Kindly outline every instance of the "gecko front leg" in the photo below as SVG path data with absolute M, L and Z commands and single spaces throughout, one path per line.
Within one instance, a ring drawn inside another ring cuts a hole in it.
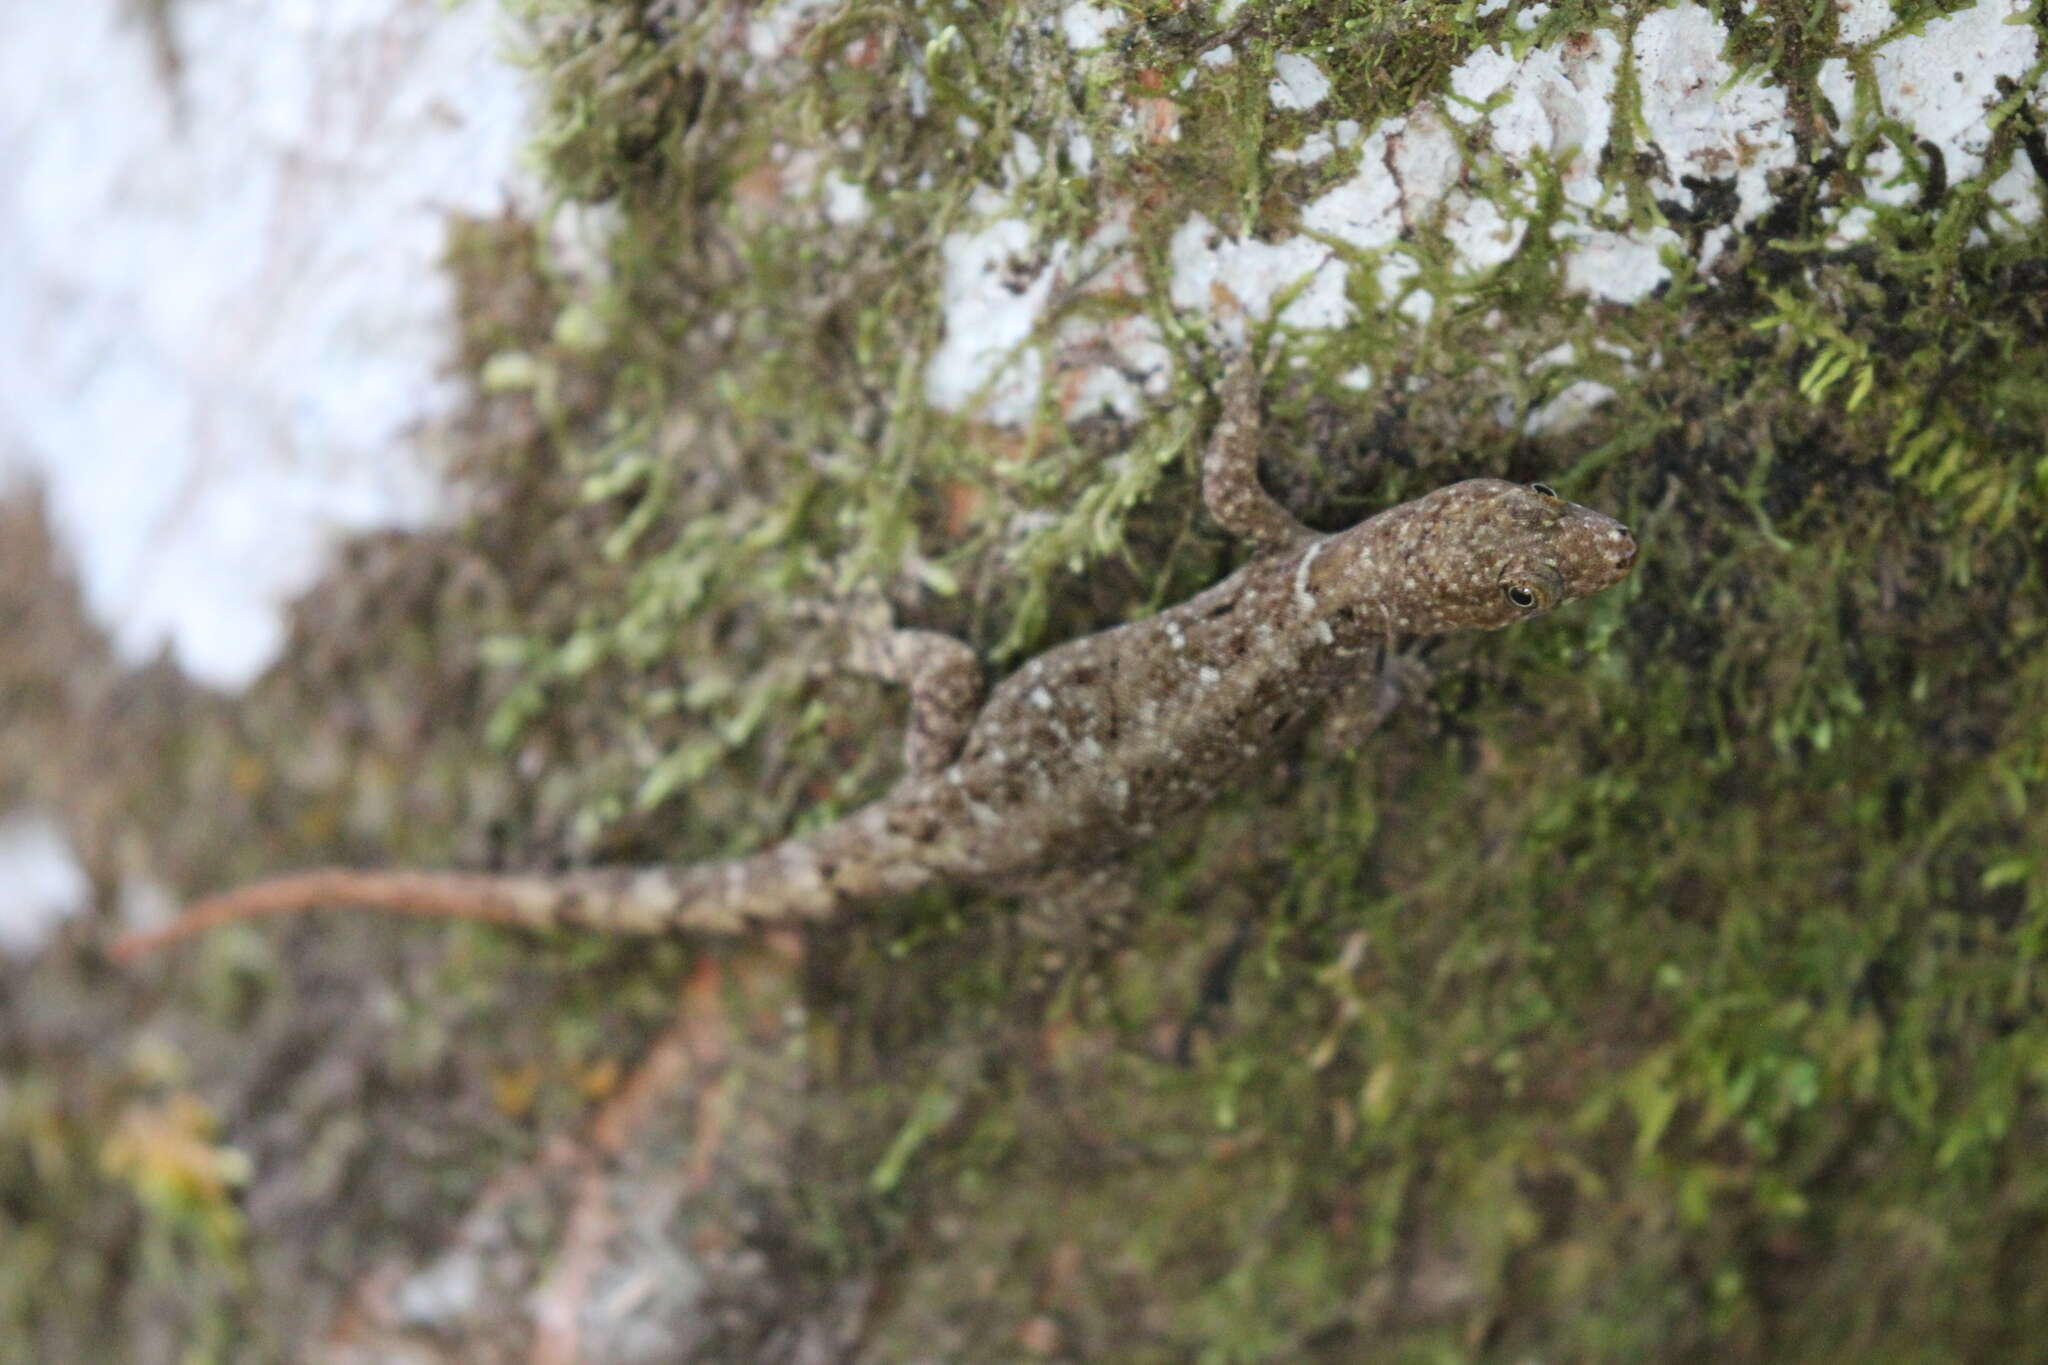
M 1353 754 L 1403 706 L 1426 701 L 1435 677 L 1419 646 L 1397 648 L 1391 640 L 1377 647 L 1374 663 L 1351 684 L 1340 691 L 1330 707 L 1321 732 L 1321 745 L 1331 752 Z
M 1246 542 L 1256 554 L 1265 555 L 1296 549 L 1316 538 L 1316 533 L 1275 500 L 1260 482 L 1258 469 L 1261 377 L 1257 363 L 1248 350 L 1234 359 L 1222 383 L 1222 412 L 1203 459 L 1202 496 L 1212 517 L 1225 529 Z

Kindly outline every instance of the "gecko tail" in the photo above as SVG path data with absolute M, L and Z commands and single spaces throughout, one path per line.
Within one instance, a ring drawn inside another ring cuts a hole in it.
M 648 935 L 676 932 L 723 936 L 766 925 L 827 919 L 851 901 L 818 875 L 809 847 L 791 842 L 750 858 L 684 866 L 605 867 L 559 874 L 510 875 L 321 869 L 258 881 L 197 902 L 169 924 L 121 936 L 109 948 L 111 958 L 122 965 L 225 925 L 326 909 L 357 909 L 422 918 L 494 924 L 538 930 L 576 928 L 618 935 Z
M 543 928 L 555 919 L 535 912 L 548 889 L 545 878 L 413 872 L 370 872 L 330 867 L 270 878 L 199 900 L 167 925 L 123 935 L 110 946 L 109 955 L 116 963 L 126 963 L 228 924 L 331 908 L 358 908 L 393 914 Z
M 315 870 L 263 880 L 199 901 L 168 925 L 123 935 L 108 949 L 113 960 L 124 964 L 224 925 L 327 908 L 353 908 L 423 918 L 495 924 L 539 930 L 573 928 L 620 935 L 690 934 L 728 936 L 771 925 L 826 921 L 854 906 L 928 886 L 934 877 L 891 833 L 889 808 L 880 803 L 806 838 L 788 840 L 749 857 L 692 864 L 598 867 L 555 874 L 477 874 L 409 871 Z

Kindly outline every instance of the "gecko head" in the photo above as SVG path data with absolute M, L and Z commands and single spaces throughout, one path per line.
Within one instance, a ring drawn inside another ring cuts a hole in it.
M 1563 499 L 1547 486 L 1477 478 L 1451 485 L 1394 508 L 1353 530 L 1365 540 L 1356 559 L 1369 577 L 1358 588 L 1393 606 L 1383 626 L 1400 634 L 1432 634 L 1460 630 L 1501 628 L 1603 590 L 1625 578 L 1635 561 L 1636 543 L 1628 528 L 1603 514 Z
M 1477 479 L 1449 486 L 1418 501 L 1441 500 L 1437 530 L 1422 546 L 1432 581 L 1444 590 L 1444 605 L 1452 613 L 1447 628 L 1496 629 L 1601 591 L 1623 580 L 1633 566 L 1638 547 L 1629 529 L 1611 517 L 1564 499 L 1546 485 Z

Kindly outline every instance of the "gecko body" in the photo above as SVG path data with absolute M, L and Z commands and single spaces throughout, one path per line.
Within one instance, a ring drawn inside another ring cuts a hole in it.
M 331 905 L 545 928 L 567 925 L 617 933 L 735 933 L 760 924 L 817 921 L 939 883 L 1014 888 L 1044 874 L 1106 862 L 1211 799 L 1367 668 L 1360 658 L 1390 641 L 1505 626 L 1606 589 L 1630 572 L 1637 545 L 1621 523 L 1538 486 L 1477 478 L 1442 488 L 1331 535 L 1311 532 L 1257 483 L 1258 371 L 1244 358 L 1226 376 L 1222 416 L 1204 459 L 1203 492 L 1211 514 L 1259 553 L 1226 580 L 1158 615 L 1082 638 L 1034 657 L 981 699 L 979 663 L 963 643 L 923 631 L 886 632 L 858 646 L 853 666 L 909 686 L 913 705 L 904 776 L 887 796 L 819 831 L 735 860 L 528 875 L 325 870 L 270 879 L 201 902 L 169 926 L 121 939 L 115 955 L 130 957 L 225 922 Z

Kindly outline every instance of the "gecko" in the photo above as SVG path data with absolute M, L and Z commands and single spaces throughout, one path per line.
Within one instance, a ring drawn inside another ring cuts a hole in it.
M 1482 477 L 1453 483 L 1332 534 L 1318 534 L 1282 506 L 1258 480 L 1261 372 L 1246 351 L 1225 372 L 1218 419 L 1202 459 L 1201 495 L 1214 521 L 1250 547 L 1251 559 L 1221 582 L 1160 613 L 1077 639 L 1034 656 L 985 695 L 978 656 L 962 641 L 928 630 L 879 630 L 853 642 L 848 666 L 908 688 L 911 705 L 901 778 L 881 798 L 825 827 L 744 857 L 687 864 L 608 866 L 539 874 L 327 869 L 277 876 L 201 900 L 169 924 L 119 938 L 112 955 L 125 961 L 225 923 L 334 906 L 543 929 L 576 928 L 619 934 L 737 934 L 755 927 L 819 922 L 940 884 L 1018 892 L 1042 878 L 1104 865 L 1210 801 L 1311 719 L 1391 642 L 1509 626 L 1615 586 L 1631 571 L 1638 545 L 1624 524 L 1538 485 Z

